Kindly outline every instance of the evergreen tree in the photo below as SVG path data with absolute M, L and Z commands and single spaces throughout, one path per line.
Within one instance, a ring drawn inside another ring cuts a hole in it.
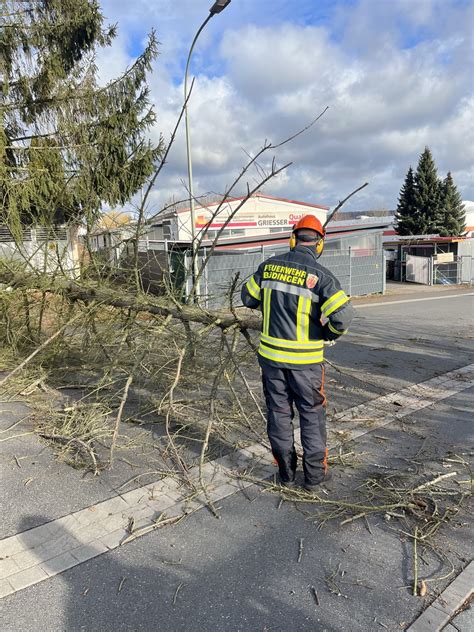
M 420 157 L 414 179 L 415 185 L 414 205 L 416 209 L 418 234 L 430 234 L 437 233 L 442 217 L 440 206 L 440 189 L 436 166 L 429 148 L 427 146 Z
M 146 73 L 157 53 L 157 41 L 152 31 L 144 51 L 122 76 L 102 87 L 98 85 L 94 54 L 98 46 L 109 46 L 115 35 L 115 27 L 104 28 L 102 15 L 96 0 L 2 0 L 1 16 L 3 24 L 0 41 L 0 223 L 7 223 L 12 231 L 24 224 L 46 224 L 84 219 L 91 226 L 97 218 L 102 204 L 123 205 L 144 183 L 162 151 L 161 141 L 157 148 L 145 139 L 146 132 L 155 121 L 155 115 L 149 105 Z
M 465 230 L 465 211 L 461 196 L 457 190 L 451 172 L 448 172 L 447 176 L 444 181 L 440 184 L 440 222 L 438 228 L 439 234 L 443 236 L 460 236 Z
M 415 187 L 413 170 L 411 165 L 406 176 L 405 181 L 400 191 L 399 199 L 395 215 L 396 228 L 399 235 L 409 235 L 418 234 L 417 215 L 415 205 Z

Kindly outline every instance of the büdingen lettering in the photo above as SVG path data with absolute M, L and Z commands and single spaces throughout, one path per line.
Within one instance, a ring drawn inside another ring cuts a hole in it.
M 306 271 L 296 268 L 273 264 L 265 264 L 263 272 L 263 280 L 273 280 L 300 286 L 304 286 L 307 274 Z

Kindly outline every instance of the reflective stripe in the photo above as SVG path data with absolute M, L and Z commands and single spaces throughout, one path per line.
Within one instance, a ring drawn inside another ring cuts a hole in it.
M 309 353 L 301 352 L 286 352 L 270 349 L 261 343 L 258 352 L 263 357 L 277 362 L 295 364 L 310 364 L 323 362 L 324 359 L 323 354 L 323 350 Z
M 331 306 L 333 302 L 336 302 L 345 295 L 344 291 L 340 290 L 327 299 L 321 306 L 321 313 L 326 316 L 326 310 Z
M 336 334 L 341 335 L 347 333 L 347 329 L 342 331 L 337 330 L 336 328 L 332 326 L 331 322 L 329 320 L 328 325 L 329 330 Z
M 269 329 L 270 316 L 271 302 L 271 297 L 272 289 L 265 288 L 263 294 L 264 292 L 263 316 L 263 334 L 268 335 Z
M 347 302 L 349 301 L 349 297 L 345 296 L 338 301 L 334 304 L 332 304 L 326 311 L 324 316 L 328 317 L 334 312 Z
M 311 308 L 311 300 L 301 296 L 298 301 L 296 324 L 296 336 L 298 341 L 309 341 L 309 316 Z
M 349 299 L 343 290 L 340 290 L 333 295 L 322 304 L 321 308 L 321 312 L 323 316 L 327 317 L 337 309 L 349 300 Z
M 253 276 L 252 275 L 246 285 L 246 287 L 250 295 L 257 300 L 260 300 L 260 289 Z
M 315 302 L 319 302 L 319 296 L 311 290 L 306 288 L 295 286 L 285 283 L 277 281 L 273 281 L 263 280 L 261 284 L 262 289 L 265 288 L 269 288 L 273 289 L 290 294 L 298 296 L 304 296 L 309 298 Z
M 285 347 L 289 349 L 294 348 L 309 350 L 313 350 L 322 349 L 324 344 L 322 340 L 310 340 L 306 341 L 288 340 L 265 335 L 262 332 L 260 339 L 262 343 L 270 344 L 276 346 L 281 347 Z

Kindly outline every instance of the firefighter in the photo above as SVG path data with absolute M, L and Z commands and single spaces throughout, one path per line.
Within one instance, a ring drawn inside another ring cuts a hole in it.
M 327 462 L 323 351 L 325 342 L 334 341 L 346 333 L 353 316 L 353 310 L 348 297 L 333 274 L 317 261 L 324 248 L 325 231 L 320 221 L 314 215 L 306 215 L 295 225 L 290 242 L 290 252 L 267 259 L 242 287 L 242 301 L 245 306 L 262 311 L 263 320 L 258 355 L 267 409 L 267 430 L 273 454 L 278 464 L 280 485 L 294 487 L 297 462 L 293 430 L 294 406 L 298 410 L 303 454 L 304 488 L 313 492 L 318 485 L 330 479 Z

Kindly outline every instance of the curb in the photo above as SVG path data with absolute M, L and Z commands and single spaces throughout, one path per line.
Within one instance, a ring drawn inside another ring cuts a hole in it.
M 411 626 L 406 629 L 406 632 L 437 632 L 443 629 L 449 622 L 456 613 L 459 608 L 464 604 L 474 591 L 474 561 L 471 561 L 466 567 L 453 581 L 413 623 Z

